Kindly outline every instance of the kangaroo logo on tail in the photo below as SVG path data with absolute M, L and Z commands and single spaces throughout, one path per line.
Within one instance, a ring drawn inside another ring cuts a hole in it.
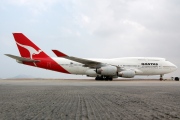
M 38 50 L 38 51 L 33 48 L 33 47 L 25 45 L 19 44 L 21 43 L 16 42 L 18 45 L 28 50 L 30 54 L 30 58 L 32 59 L 34 59 L 32 57 L 34 56 L 32 55 L 39 54 L 41 51 L 42 53 L 42 50 Z

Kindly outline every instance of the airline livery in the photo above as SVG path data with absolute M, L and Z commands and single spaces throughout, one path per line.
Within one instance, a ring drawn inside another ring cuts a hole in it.
M 21 57 L 9 54 L 5 54 L 5 55 L 14 59 L 19 63 L 27 65 L 36 67 L 55 71 L 69 74 L 84 75 L 88 76 L 89 77 L 95 77 L 95 80 L 111 80 L 114 78 L 122 77 L 127 78 L 132 78 L 136 75 L 160 75 L 160 80 L 163 80 L 163 75 L 175 71 L 177 68 L 177 66 L 163 58 L 147 57 L 128 57 L 124 58 L 104 59 L 88 59 L 69 56 L 57 50 L 52 50 L 55 54 L 58 57 L 54 58 L 50 57 L 44 52 L 25 36 L 21 33 L 13 33 L 13 35 L 20 53 Z

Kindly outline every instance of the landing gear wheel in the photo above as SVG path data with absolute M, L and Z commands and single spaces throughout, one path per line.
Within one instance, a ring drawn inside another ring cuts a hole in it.
M 105 81 L 108 81 L 110 79 L 107 77 L 105 77 Z
M 175 81 L 179 81 L 179 77 L 175 77 Z
M 112 81 L 112 77 L 106 77 L 106 81 Z
M 96 77 L 95 80 L 98 80 L 96 81 L 100 80 L 100 77 Z
M 95 79 L 95 80 L 100 81 L 104 80 L 103 76 L 97 76 Z
M 105 79 L 102 75 L 100 78 L 101 81 L 104 81 Z
M 114 79 L 111 77 L 99 76 L 98 75 L 95 79 L 95 80 L 100 81 L 112 81 Z

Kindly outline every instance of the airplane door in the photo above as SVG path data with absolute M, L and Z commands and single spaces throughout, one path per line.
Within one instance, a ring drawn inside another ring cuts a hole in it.
M 162 64 L 160 63 L 158 63 L 158 69 L 161 69 L 159 70 L 163 69 Z

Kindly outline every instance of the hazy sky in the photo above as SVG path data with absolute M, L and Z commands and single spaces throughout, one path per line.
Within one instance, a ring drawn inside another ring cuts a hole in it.
M 53 49 L 57 49 L 69 55 L 83 58 L 106 58 L 129 57 L 163 57 L 180 67 L 180 0 L 0 0 L 0 56 L 1 60 L 0 65 L 0 78 L 12 77 L 21 74 L 30 75 L 36 77 L 61 78 L 81 78 L 80 76 L 68 75 L 60 73 L 27 66 L 16 63 L 16 61 L 5 56 L 3 56 L 7 53 L 16 55 L 20 55 L 12 35 L 12 32 L 22 32 L 50 56 L 55 57 L 51 50 Z M 165 76 L 180 76 L 180 70 Z

